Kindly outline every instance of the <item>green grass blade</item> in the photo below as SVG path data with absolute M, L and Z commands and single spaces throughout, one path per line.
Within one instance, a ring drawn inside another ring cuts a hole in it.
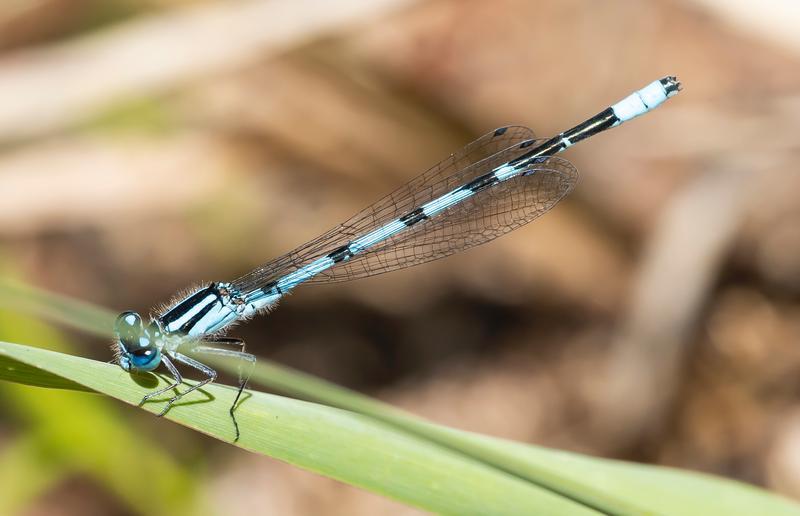
M 85 332 L 100 336 L 111 336 L 115 314 L 104 308 L 80 300 L 31 287 L 23 283 L 5 278 L 1 278 L 0 283 L 0 307 L 20 313 L 32 315 L 48 321 L 60 323 Z
M 80 390 L 90 392 L 90 390 L 79 384 L 66 379 L 60 376 L 48 373 L 38 368 L 12 359 L 4 355 L 0 355 L 0 375 L 4 380 L 32 386 L 63 389 Z
M 431 423 L 373 399 L 317 378 L 261 359 L 254 372 L 253 381 L 286 394 L 365 415 L 516 477 L 607 513 L 620 514 L 676 513 L 681 514 L 746 514 L 763 513 L 766 508 L 770 514 L 800 514 L 800 506 L 784 498 L 749 485 L 712 476 L 668 468 L 627 463 L 537 447 L 462 431 Z M 114 314 L 89 305 L 77 304 L 68 311 L 82 321 L 62 321 L 68 324 L 100 334 L 107 334 Z M 49 294 L 24 286 L 17 286 L 15 294 L 25 296 L 32 292 L 33 303 L 48 299 Z M 215 361 L 218 367 L 234 372 L 235 366 L 229 362 Z M 58 297 L 56 302 L 70 305 L 70 299 Z M 4 296 L 4 286 L 0 282 L 0 304 Z M 37 310 L 46 316 L 48 310 Z
M 25 496 L 32 498 L 48 486 L 42 481 L 49 477 L 48 471 L 61 472 L 64 477 L 79 474 L 90 478 L 124 503 L 130 513 L 140 514 L 207 515 L 198 505 L 199 482 L 204 478 L 197 466 L 190 472 L 161 447 L 160 443 L 141 434 L 126 420 L 120 418 L 116 407 L 103 397 L 52 389 L 35 389 L 9 382 L 0 382 L 0 395 L 4 405 L 23 422 L 25 433 L 17 436 L 14 443 L 34 439 L 19 452 L 28 452 L 26 468 L 12 463 L 23 458 L 13 453 L 0 462 L 0 471 L 7 467 L 15 482 L 26 485 L 23 490 L 0 489 L 0 507 L 13 506 L 22 502 Z M 26 317 L 12 316 L 6 311 L 0 310 L 0 338 L 13 338 L 25 341 L 45 340 L 49 346 L 61 349 L 70 347 L 59 332 L 39 321 Z M 13 371 L 26 370 L 25 382 L 31 384 L 49 384 L 56 375 L 0 355 L 0 362 L 11 364 Z M 76 385 L 83 391 L 91 389 L 60 377 L 66 389 Z M 0 514 L 12 514 L 8 512 L 0 510 Z
M 248 398 L 236 410 L 242 436 L 237 445 L 251 451 L 271 456 L 301 467 L 390 497 L 430 511 L 453 514 L 596 514 L 593 510 L 518 478 L 367 417 L 338 409 L 257 392 L 250 392 Z M 165 381 L 153 375 L 133 381 L 130 375 L 113 365 L 36 348 L 0 342 L 0 355 L 66 378 L 83 386 L 133 404 L 138 403 L 142 396 Z M 231 441 L 234 429 L 227 412 L 236 390 L 220 385 L 213 385 L 170 410 L 166 418 L 222 440 Z M 146 410 L 159 411 L 161 403 L 145 405 Z
M 252 377 L 255 382 L 291 395 L 360 413 L 388 423 L 570 498 L 609 514 L 646 514 L 653 513 L 698 515 L 717 514 L 751 514 L 766 513 L 774 515 L 800 515 L 800 506 L 787 499 L 750 485 L 713 476 L 663 467 L 637 464 L 592 457 L 514 442 L 437 425 L 363 395 L 290 368 L 262 361 L 258 363 Z M 230 362 L 215 360 L 215 366 L 233 372 L 235 367 Z

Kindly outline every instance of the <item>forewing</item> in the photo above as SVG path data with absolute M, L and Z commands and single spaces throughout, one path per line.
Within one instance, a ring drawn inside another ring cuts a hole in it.
M 441 213 L 309 279 L 310 284 L 361 278 L 433 260 L 492 239 L 532 219 L 530 213 L 546 210 L 566 193 L 558 194 L 565 186 L 550 183 L 574 180 L 574 169 L 564 161 L 554 159 L 536 165 L 543 173 L 533 181 L 523 184 L 528 194 L 513 191 L 519 179 L 512 179 L 481 192 L 468 200 Z M 450 156 L 424 173 L 328 232 L 289 253 L 267 263 L 235 281 L 236 288 L 244 292 L 263 286 L 379 227 L 527 152 L 538 141 L 532 140 L 533 132 L 526 127 L 512 126 L 488 133 Z M 545 176 L 558 173 L 550 179 L 545 181 Z M 559 196 L 554 202 L 551 196 Z M 544 167 L 550 162 L 551 168 Z
M 554 206 L 573 189 L 579 175 L 572 164 L 561 158 L 552 157 L 543 162 L 528 166 L 523 174 L 481 191 L 430 219 L 415 225 L 341 264 L 321 273 L 310 282 L 333 282 L 365 277 L 408 267 L 439 259 L 490 241 L 536 219 Z

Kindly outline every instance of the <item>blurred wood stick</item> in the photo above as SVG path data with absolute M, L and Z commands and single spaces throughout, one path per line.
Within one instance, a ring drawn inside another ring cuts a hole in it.
M 738 163 L 719 163 L 697 178 L 676 194 L 666 208 L 650 242 L 635 284 L 629 311 L 610 350 L 609 366 L 605 378 L 606 389 L 596 413 L 597 430 L 614 450 L 636 442 L 641 435 L 658 428 L 681 382 L 682 362 L 690 348 L 693 330 L 716 278 L 722 261 L 729 251 L 746 212 L 746 193 L 752 182 L 751 175 L 757 168 Z
M 288 50 L 327 33 L 372 19 L 409 4 L 411 0 L 344 0 L 332 4 L 323 0 L 241 0 L 236 2 L 204 4 L 140 18 L 69 42 L 17 52 L 0 60 L 0 141 L 25 139 L 59 130 L 86 117 L 96 110 L 121 98 L 159 93 L 199 77 L 232 68 Z

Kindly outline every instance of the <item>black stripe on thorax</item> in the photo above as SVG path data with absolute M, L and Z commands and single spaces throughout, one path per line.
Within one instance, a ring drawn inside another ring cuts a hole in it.
M 163 326 L 165 327 L 171 322 L 181 318 L 198 303 L 210 294 L 215 294 L 219 299 L 219 295 L 213 282 L 207 287 L 199 290 L 187 298 L 180 302 L 167 312 L 160 317 L 159 319 Z
M 215 300 L 206 303 L 201 310 L 177 329 L 178 332 L 188 333 L 194 325 L 208 313 L 216 303 L 222 303 L 222 297 L 215 283 L 211 283 L 209 286 L 198 291 L 182 301 L 158 319 L 163 328 L 170 327 L 171 323 L 180 319 L 188 312 L 210 295 L 215 296 Z
M 179 328 L 179 332 L 188 333 L 211 309 L 215 306 L 216 302 L 212 302 L 206 304 L 201 310 Z M 217 293 L 218 302 L 221 303 L 221 299 Z

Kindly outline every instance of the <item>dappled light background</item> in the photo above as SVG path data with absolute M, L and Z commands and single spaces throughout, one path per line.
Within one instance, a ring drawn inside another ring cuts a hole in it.
M 368 0 L 323 1 L 39 0 L 0 4 L 0 268 L 3 276 L 109 307 L 149 312 L 186 287 L 232 278 L 315 237 L 487 131 L 504 124 L 528 125 L 543 137 L 562 131 L 661 76 L 676 74 L 686 89 L 653 113 L 571 148 L 566 155 L 581 171 L 581 182 L 572 195 L 540 220 L 482 247 L 427 265 L 351 283 L 301 287 L 274 312 L 233 330 L 257 354 L 387 401 L 436 422 L 492 435 L 606 457 L 681 467 L 740 479 L 800 500 L 800 34 L 800 9 L 793 0 L 538 1 Z M 0 385 L 0 479 L 14 490 L 0 490 L 0 510 L 25 514 L 342 514 L 416 514 L 415 510 L 345 485 L 220 443 L 131 407 L 86 395 Z M 0 339 L 60 349 L 109 361 L 108 341 L 29 322 L 25 334 L 12 333 L 25 319 L 5 307 L 0 318 Z M 41 442 L 42 427 L 59 436 L 55 417 L 86 421 L 79 454 L 70 435 Z M 126 479 L 140 471 L 159 495 L 150 507 Z M 129 453 L 107 467 L 109 449 Z

